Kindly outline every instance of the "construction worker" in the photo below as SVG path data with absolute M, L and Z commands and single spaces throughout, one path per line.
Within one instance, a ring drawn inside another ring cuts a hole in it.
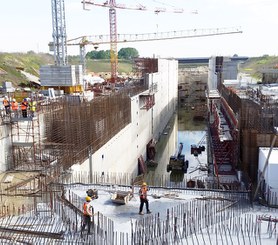
M 13 99 L 11 105 L 12 112 L 14 113 L 14 117 L 18 117 L 18 108 L 19 110 L 18 101 L 17 103 L 16 99 Z
M 149 204 L 147 196 L 147 193 L 149 189 L 148 188 L 146 182 L 143 182 L 143 183 L 139 191 L 140 199 L 140 203 L 139 214 L 141 215 L 145 214 L 143 212 L 143 207 L 145 203 L 146 206 L 146 210 L 148 214 L 152 212 L 149 209 Z
M 21 101 L 21 106 L 22 116 L 25 118 L 27 118 L 27 114 L 28 102 L 27 98 L 24 98 L 22 102 Z
M 34 116 L 36 109 L 36 101 L 32 100 L 34 99 L 32 97 L 30 103 L 29 101 L 29 106 L 31 117 L 35 117 Z
M 3 106 L 4 104 L 5 111 L 7 115 L 10 113 L 10 102 L 7 96 L 5 96 L 3 102 Z
M 90 233 L 91 221 L 91 220 L 93 216 L 93 207 L 91 203 L 92 199 L 90 198 L 92 197 L 86 196 L 85 200 L 86 200 L 83 205 L 83 223 L 81 229 L 81 235 L 83 231 L 84 231 L 86 226 L 88 227 L 88 234 Z

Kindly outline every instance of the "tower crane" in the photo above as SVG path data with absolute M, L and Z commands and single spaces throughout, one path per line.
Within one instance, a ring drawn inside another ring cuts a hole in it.
M 152 11 L 157 14 L 162 12 L 184 13 L 185 9 L 178 9 L 168 10 L 165 8 L 161 8 L 147 9 L 146 6 L 138 5 L 134 7 L 130 7 L 122 4 L 116 4 L 115 0 L 110 0 L 100 4 L 96 3 L 91 0 L 83 0 L 83 8 L 86 9 L 86 4 L 90 4 L 109 8 L 110 24 L 110 36 L 104 35 L 84 36 L 72 39 L 67 41 L 65 18 L 65 11 L 64 0 L 51 0 L 52 10 L 53 42 L 49 44 L 50 49 L 54 50 L 55 64 L 59 66 L 66 66 L 68 62 L 67 59 L 67 45 L 80 45 L 80 50 L 81 64 L 83 64 L 83 72 L 85 69 L 85 45 L 94 45 L 95 47 L 101 44 L 110 44 L 111 62 L 112 81 L 117 78 L 118 63 L 117 54 L 117 43 L 131 42 L 150 41 L 172 39 L 184 38 L 199 37 L 219 35 L 239 33 L 243 32 L 238 28 L 226 28 L 204 29 L 199 29 L 176 31 L 139 34 L 117 34 L 116 15 L 116 8 L 123 9 L 146 11 Z M 190 13 L 197 14 L 195 10 Z
M 198 29 L 183 30 L 175 31 L 161 32 L 134 34 L 118 34 L 115 43 L 141 42 L 148 41 L 154 41 L 174 39 L 191 38 L 201 37 L 222 35 L 229 34 L 235 34 L 242 33 L 241 27 L 232 27 L 228 28 L 220 28 Z M 86 45 L 92 45 L 96 48 L 102 44 L 110 44 L 110 35 L 91 35 L 87 36 L 82 36 L 75 38 L 67 40 L 67 45 L 70 46 L 79 45 L 80 49 L 81 64 L 83 65 L 84 71 L 86 66 L 85 57 L 86 54 L 85 49 Z
M 116 0 L 110 0 L 103 3 L 98 3 L 92 0 L 84 0 L 82 1 L 83 5 L 83 8 L 86 9 L 86 5 L 91 5 L 109 8 L 109 12 L 110 32 L 110 50 L 111 72 L 111 82 L 113 83 L 116 81 L 117 77 L 118 67 L 117 46 L 117 30 L 116 13 L 116 9 L 136 10 L 145 11 L 149 10 L 146 6 L 142 5 L 141 4 L 134 7 L 128 6 L 124 4 L 118 4 L 117 5 Z M 186 12 L 182 9 L 174 9 L 170 11 L 165 8 L 156 8 L 152 10 L 149 11 L 152 11 L 157 14 L 159 13 L 166 12 L 178 13 L 182 13 Z M 194 11 L 192 13 L 196 14 L 198 12 Z

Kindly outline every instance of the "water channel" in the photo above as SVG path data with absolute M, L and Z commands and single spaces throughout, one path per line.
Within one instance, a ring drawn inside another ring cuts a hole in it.
M 159 183 L 158 179 L 163 179 L 163 181 L 178 182 L 186 181 L 191 179 L 203 177 L 207 176 L 207 171 L 202 171 L 197 168 L 207 165 L 206 128 L 206 121 L 194 121 L 190 111 L 183 108 L 179 108 L 176 113 L 174 113 L 170 121 L 158 140 L 156 146 L 156 157 L 155 159 L 158 164 L 157 167 L 148 168 L 147 179 L 157 185 Z M 167 165 L 171 156 L 175 155 L 176 152 L 180 143 L 183 143 L 183 149 L 181 153 L 185 155 L 185 159 L 189 162 L 187 173 L 183 173 L 180 171 L 174 171 L 166 172 Z M 195 145 L 205 145 L 205 150 L 197 158 L 193 155 L 191 155 L 191 145 Z

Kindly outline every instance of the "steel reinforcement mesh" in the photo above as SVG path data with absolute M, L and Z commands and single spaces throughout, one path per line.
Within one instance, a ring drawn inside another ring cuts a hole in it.
M 76 163 L 81 163 L 88 158 L 89 150 L 97 151 L 101 147 L 123 128 L 131 122 L 131 103 L 128 94 L 124 93 L 119 93 L 117 94 L 96 98 L 89 102 L 81 100 L 77 97 L 72 96 L 59 99 L 56 103 L 51 103 L 44 108 L 45 113 L 44 121 L 45 127 L 44 150 L 57 160 L 57 165 L 61 166 L 65 169 Z

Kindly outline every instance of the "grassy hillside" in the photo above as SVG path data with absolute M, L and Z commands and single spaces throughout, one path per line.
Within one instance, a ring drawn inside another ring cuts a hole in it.
M 265 55 L 261 57 L 254 57 L 250 58 L 244 63 L 240 65 L 240 71 L 251 75 L 253 77 L 257 79 L 261 79 L 262 77 L 261 71 L 266 68 L 273 68 L 277 69 L 278 67 L 278 56 L 271 56 Z
M 33 52 L 26 53 L 0 53 L 0 84 L 1 86 L 3 81 L 8 81 L 12 82 L 15 87 L 22 83 L 26 84 L 28 82 L 26 77 L 21 74 L 19 70 L 23 70 L 35 76 L 39 77 L 39 69 L 41 65 L 49 65 L 54 64 L 54 57 L 49 54 L 45 54 L 41 53 L 37 54 Z M 101 72 L 110 72 L 111 70 L 110 60 L 87 60 L 87 71 L 96 73 Z M 119 73 L 128 73 L 132 71 L 132 61 L 123 61 L 119 60 L 119 64 L 118 67 Z M 69 64 L 74 65 L 80 64 L 80 60 L 78 56 L 69 56 Z
M 53 64 L 53 58 L 51 55 L 47 54 L 36 54 L 33 52 L 29 52 L 27 53 L 0 53 L 0 65 L 1 71 L 5 73 L 1 75 L 0 76 L 0 83 L 2 84 L 3 81 L 10 81 L 15 85 L 17 85 L 21 83 L 25 83 L 27 82 L 26 77 L 21 74 L 19 70 L 23 70 L 33 75 L 38 76 L 39 76 L 39 69 L 41 64 Z
M 16 86 L 21 83 L 28 83 L 27 78 L 20 73 L 20 70 L 23 70 L 35 76 L 39 77 L 39 69 L 41 65 L 54 64 L 54 60 L 53 56 L 49 54 L 45 54 L 41 53 L 37 54 L 31 51 L 27 53 L 0 53 L 0 84 L 1 86 L 3 81 L 10 81 Z M 261 70 L 265 68 L 278 68 L 278 57 L 265 55 L 261 57 L 254 57 L 249 59 L 244 63 L 240 65 L 240 71 L 246 73 L 247 73 L 256 78 L 261 78 Z M 111 70 L 110 60 L 87 60 L 87 72 L 93 72 L 98 73 L 100 72 L 109 73 Z M 118 70 L 120 74 L 123 73 L 128 73 L 132 71 L 132 61 L 119 60 Z M 80 63 L 80 60 L 78 56 L 69 56 L 69 64 L 76 65 Z
M 88 59 L 90 60 L 86 60 L 87 71 L 90 72 L 96 72 L 94 73 L 103 72 L 109 72 L 111 71 L 111 67 L 110 60 L 94 60 Z M 119 73 L 128 73 L 132 71 L 132 61 L 124 60 L 119 60 L 118 63 L 118 69 Z M 79 64 L 80 60 L 79 57 L 74 56 L 74 57 L 69 56 L 69 63 L 75 65 Z

